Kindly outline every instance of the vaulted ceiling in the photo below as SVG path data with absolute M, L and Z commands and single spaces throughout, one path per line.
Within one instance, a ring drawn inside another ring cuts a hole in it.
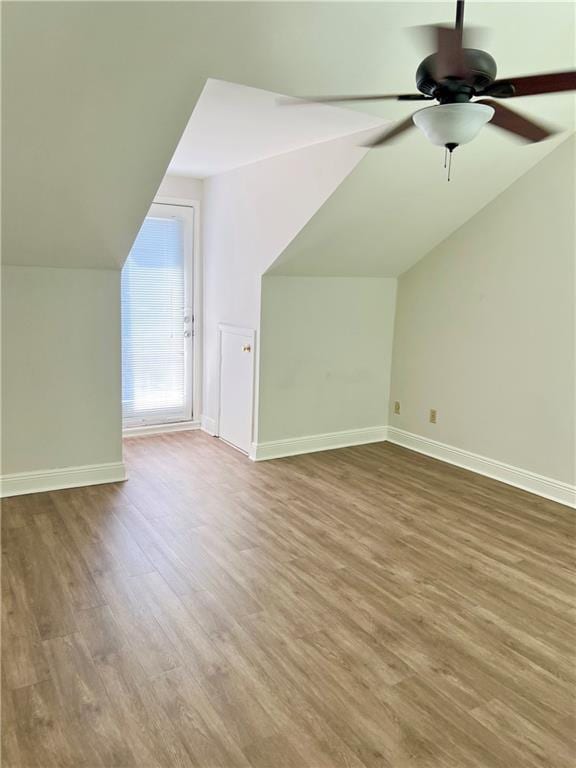
M 413 90 L 414 69 L 427 50 L 419 50 L 405 30 L 413 25 L 452 20 L 454 3 L 404 3 L 149 2 L 13 3 L 3 5 L 3 260 L 13 264 L 107 268 L 121 266 L 208 78 L 226 80 L 278 93 L 293 94 Z M 477 141 L 458 150 L 453 183 L 444 182 L 441 155 L 416 131 L 394 146 L 370 152 L 281 256 L 274 269 L 287 274 L 399 274 L 554 148 L 554 140 L 538 146 L 521 146 L 495 129 L 485 129 Z M 573 67 L 574 24 L 572 3 L 468 3 L 467 21 L 489 29 L 483 46 L 497 58 L 501 76 Z M 571 94 L 514 100 L 517 109 L 568 128 L 573 127 L 574 101 Z M 373 116 L 394 120 L 407 115 L 410 105 L 385 102 L 364 108 Z

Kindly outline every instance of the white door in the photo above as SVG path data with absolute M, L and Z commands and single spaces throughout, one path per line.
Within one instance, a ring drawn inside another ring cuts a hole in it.
M 220 346 L 220 395 L 218 431 L 220 438 L 246 453 L 249 452 L 252 435 L 254 365 L 254 332 L 250 330 L 222 324 L 219 326 Z
M 151 425 L 190 420 L 192 416 L 193 290 L 193 209 L 174 205 L 153 204 L 141 228 L 122 271 L 122 388 L 123 422 L 125 427 Z

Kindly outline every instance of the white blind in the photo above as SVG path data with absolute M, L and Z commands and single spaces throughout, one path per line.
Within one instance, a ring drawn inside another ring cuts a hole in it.
M 149 216 L 145 220 L 122 271 L 122 360 L 123 380 L 122 385 L 123 417 L 125 425 L 150 424 L 182 420 L 190 417 L 186 412 L 188 399 L 186 395 L 184 318 L 185 306 L 185 271 L 183 239 L 183 223 L 180 219 Z

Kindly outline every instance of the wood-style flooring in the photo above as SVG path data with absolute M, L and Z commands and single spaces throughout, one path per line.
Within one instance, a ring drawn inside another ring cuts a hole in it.
M 255 464 L 217 440 L 198 432 L 127 440 L 128 482 L 19 497 L 3 501 L 3 606 L 3 767 L 77 768 L 574 768 L 575 764 L 575 585 L 573 571 L 575 513 L 568 508 L 386 443 Z

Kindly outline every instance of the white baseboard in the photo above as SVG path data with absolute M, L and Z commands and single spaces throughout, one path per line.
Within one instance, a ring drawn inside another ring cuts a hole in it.
M 377 442 L 388 441 L 453 465 L 461 467 L 571 507 L 576 507 L 576 486 L 572 485 L 488 458 L 462 449 L 392 427 L 380 426 L 368 428 L 315 435 L 298 438 L 253 444 L 249 458 L 259 461 Z M 108 483 L 120 482 L 126 479 L 126 471 L 123 462 L 70 467 L 25 473 L 17 473 L 0 476 L 0 498 L 77 487 Z M 210 434 L 214 434 L 215 422 L 211 419 L 202 416 L 201 428 Z
M 123 462 L 101 464 L 70 467 L 25 473 L 6 474 L 0 477 L 0 498 L 20 495 L 92 485 L 124 481 L 126 477 L 126 470 Z
M 162 425 L 155 425 L 135 427 L 128 427 L 123 430 L 123 437 L 132 437 L 168 433 L 175 432 L 196 430 L 200 429 L 200 422 L 196 421 L 179 422 L 169 423 Z
M 378 426 L 368 428 L 313 435 L 297 438 L 258 443 L 253 444 L 249 456 L 253 461 L 261 461 L 308 453 L 347 447 L 351 446 L 385 441 L 387 436 L 387 426 Z
M 453 465 L 458 466 L 522 489 L 540 496 L 571 507 L 576 507 L 576 486 L 544 476 L 492 459 L 393 427 L 388 427 L 388 441 Z
M 216 436 L 217 433 L 216 422 L 215 420 L 209 417 L 202 415 L 201 418 L 201 429 L 205 432 L 212 436 Z

